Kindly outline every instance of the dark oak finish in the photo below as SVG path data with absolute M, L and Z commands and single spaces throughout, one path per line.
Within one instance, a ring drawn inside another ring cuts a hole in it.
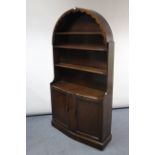
M 90 99 L 98 101 L 98 100 L 102 100 L 104 95 L 104 91 L 99 90 L 91 88 L 90 88 L 80 85 L 73 83 L 66 82 L 62 81 L 56 83 L 53 85 L 53 89 L 54 88 L 58 90 L 62 90 L 60 91 L 65 92 L 69 94 L 73 94 L 78 96 L 81 97 L 79 96 L 83 97 L 86 97 L 86 99 Z
M 65 63 L 58 63 L 60 64 L 56 64 L 55 66 L 65 68 L 78 70 L 88 72 L 104 75 L 105 74 L 107 74 L 107 69 L 105 65 L 105 68 L 101 69 L 93 67 L 87 66 L 78 65 Z
M 102 33 L 100 32 L 57 32 L 54 34 L 59 35 L 102 35 Z
M 78 8 L 72 9 L 63 14 L 58 21 L 55 27 L 53 35 L 53 45 L 54 67 L 54 80 L 50 83 L 52 106 L 52 112 L 53 114 L 52 125 L 67 135 L 79 141 L 100 149 L 103 149 L 107 143 L 111 140 L 111 127 L 112 105 L 113 79 L 113 68 L 114 46 L 113 38 L 111 30 L 108 24 L 104 18 L 96 12 L 89 10 Z
M 100 45 L 96 45 L 88 44 L 89 45 L 85 44 L 87 45 L 75 44 L 71 44 L 69 45 L 65 44 L 63 45 L 55 45 L 54 48 L 58 48 L 71 49 L 84 50 L 99 51 L 104 51 L 107 49 L 105 47 Z

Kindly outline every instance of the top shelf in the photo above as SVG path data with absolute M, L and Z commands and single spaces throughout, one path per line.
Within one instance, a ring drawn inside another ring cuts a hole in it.
M 100 32 L 55 32 L 56 35 L 102 35 L 102 33 Z

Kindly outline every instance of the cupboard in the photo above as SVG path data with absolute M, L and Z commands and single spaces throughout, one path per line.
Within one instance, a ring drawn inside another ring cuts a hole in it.
M 53 116 L 52 121 L 52 125 L 67 135 L 79 141 L 100 149 L 103 149 L 107 143 L 111 140 L 111 127 L 112 105 L 113 77 L 113 68 L 114 46 L 112 32 L 109 25 L 103 17 L 94 11 L 80 8 L 75 8 L 64 13 L 57 22 L 53 34 L 53 46 L 54 68 L 54 80 L 50 83 L 52 107 L 52 112 Z

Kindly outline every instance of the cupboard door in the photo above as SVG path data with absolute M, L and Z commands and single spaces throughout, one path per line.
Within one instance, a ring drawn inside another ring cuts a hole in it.
M 76 131 L 76 124 L 77 126 L 76 117 L 76 99 L 75 95 L 69 94 L 67 96 L 67 100 L 69 107 L 69 126 L 70 130 L 75 131 Z
M 77 118 L 77 130 L 76 132 L 84 136 L 86 136 L 93 139 L 98 140 L 101 138 L 101 104 L 96 102 L 86 100 L 82 98 L 77 98 L 76 102 Z
M 68 127 L 69 124 L 68 119 L 68 108 L 69 110 L 67 99 L 67 94 L 60 91 L 58 91 L 54 89 L 52 89 L 52 102 L 53 102 L 52 104 L 53 118 L 59 123 L 65 127 L 69 128 Z

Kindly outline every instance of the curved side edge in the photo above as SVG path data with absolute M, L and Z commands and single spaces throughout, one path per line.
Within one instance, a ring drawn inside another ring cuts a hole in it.
M 101 31 L 102 32 L 103 32 L 104 37 L 107 43 L 108 42 L 113 41 L 113 34 L 110 26 L 106 19 L 101 15 L 95 11 L 88 9 L 80 8 L 76 7 L 78 8 L 73 9 L 75 8 L 70 9 L 61 15 L 58 19 L 55 25 L 53 33 L 53 35 L 55 31 L 56 32 L 57 27 L 62 19 L 66 17 L 64 16 L 66 16 L 71 13 L 79 12 L 87 14 L 89 16 L 95 20 L 99 27 Z M 53 39 L 54 41 L 54 34 L 52 37 L 52 41 Z M 51 42 L 55 43 L 53 41 Z
M 100 149 L 98 150 L 103 150 L 108 143 L 112 138 L 112 134 L 108 135 L 106 139 L 102 142 L 97 141 L 83 136 L 72 131 L 67 129 L 67 128 L 64 127 L 59 124 L 53 119 L 51 122 L 52 127 L 53 126 L 66 135 L 80 142 L 84 142 L 83 143 L 94 147 L 95 148 Z

